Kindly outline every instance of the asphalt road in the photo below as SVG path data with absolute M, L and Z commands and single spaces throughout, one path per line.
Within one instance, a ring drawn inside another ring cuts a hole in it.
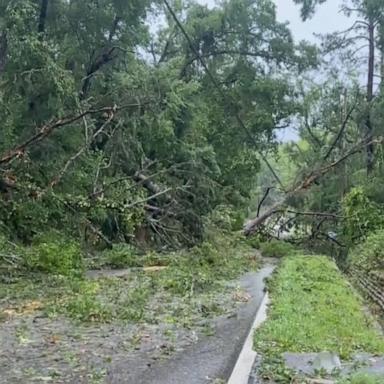
M 199 341 L 180 352 L 168 360 L 158 361 L 146 370 L 140 373 L 140 377 L 127 379 L 127 373 L 130 369 L 129 366 L 123 367 L 108 377 L 107 382 L 111 384 L 202 384 L 213 383 L 216 379 L 228 380 L 234 367 L 240 352 L 250 330 L 256 314 L 264 295 L 264 279 L 272 273 L 274 266 L 267 265 L 257 272 L 249 273 L 243 276 L 240 282 L 241 287 L 248 292 L 251 297 L 248 302 L 240 306 L 237 315 L 229 318 L 225 317 L 218 318 L 215 322 L 215 335 L 200 337 Z

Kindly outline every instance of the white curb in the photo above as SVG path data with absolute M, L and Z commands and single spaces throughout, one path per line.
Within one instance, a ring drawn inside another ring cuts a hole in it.
M 253 324 L 245 342 L 242 349 L 235 366 L 229 379 L 228 384 L 248 384 L 250 374 L 257 355 L 257 354 L 253 349 L 253 339 L 254 331 L 266 320 L 267 316 L 267 307 L 269 303 L 269 297 L 267 292 L 263 298 L 258 310 Z

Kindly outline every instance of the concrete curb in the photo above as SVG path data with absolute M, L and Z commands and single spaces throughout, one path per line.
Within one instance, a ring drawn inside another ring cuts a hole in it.
M 232 373 L 228 382 L 228 384 L 248 384 L 249 379 L 257 354 L 253 349 L 253 336 L 256 329 L 266 320 L 267 316 L 267 309 L 269 302 L 269 296 L 267 292 L 263 298 L 258 310 L 253 324 L 244 344 Z

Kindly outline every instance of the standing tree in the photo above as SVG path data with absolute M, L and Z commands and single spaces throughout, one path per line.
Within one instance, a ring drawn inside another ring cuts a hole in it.
M 353 17 L 355 20 L 352 26 L 346 30 L 328 36 L 328 43 L 331 49 L 349 48 L 349 59 L 355 58 L 364 48 L 368 48 L 368 56 L 366 74 L 367 78 L 366 87 L 366 111 L 363 118 L 362 124 L 364 127 L 362 136 L 366 139 L 367 143 L 366 150 L 366 167 L 368 175 L 372 175 L 375 165 L 375 149 L 373 144 L 374 134 L 374 125 L 372 121 L 372 113 L 375 96 L 375 83 L 374 81 L 376 74 L 382 75 L 382 66 L 380 66 L 381 57 L 377 53 L 381 48 L 382 44 L 381 33 L 384 21 L 384 3 L 380 0 L 344 0 L 341 9 L 348 17 Z M 323 3 L 327 0 L 295 0 L 295 3 L 302 5 L 302 16 L 304 20 L 311 16 L 314 13 L 316 5 Z M 360 60 L 358 63 L 357 71 L 360 71 Z

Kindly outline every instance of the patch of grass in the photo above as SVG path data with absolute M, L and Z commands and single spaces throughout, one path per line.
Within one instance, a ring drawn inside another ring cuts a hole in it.
M 296 251 L 295 247 L 291 244 L 280 240 L 274 239 L 273 240 L 266 242 L 260 243 L 260 249 L 263 256 L 268 257 L 279 258 L 287 256 L 291 254 Z
M 363 310 L 363 304 L 361 299 L 343 277 L 333 262 L 325 256 L 299 256 L 295 255 L 284 259 L 281 266 L 270 283 L 271 303 L 268 320 L 255 334 L 254 344 L 257 351 L 263 354 L 264 360 L 262 370 L 264 375 L 270 376 L 289 381 L 290 372 L 285 370 L 281 362 L 281 353 L 286 352 L 314 352 L 329 351 L 337 353 L 343 358 L 349 358 L 354 352 L 361 351 L 372 353 L 384 353 L 384 339 L 374 327 L 371 319 Z
M 349 378 L 342 379 L 337 383 L 340 384 L 382 384 L 384 379 L 384 377 L 381 377 L 377 375 L 373 375 L 365 373 L 358 373 L 360 374 L 356 374 Z

